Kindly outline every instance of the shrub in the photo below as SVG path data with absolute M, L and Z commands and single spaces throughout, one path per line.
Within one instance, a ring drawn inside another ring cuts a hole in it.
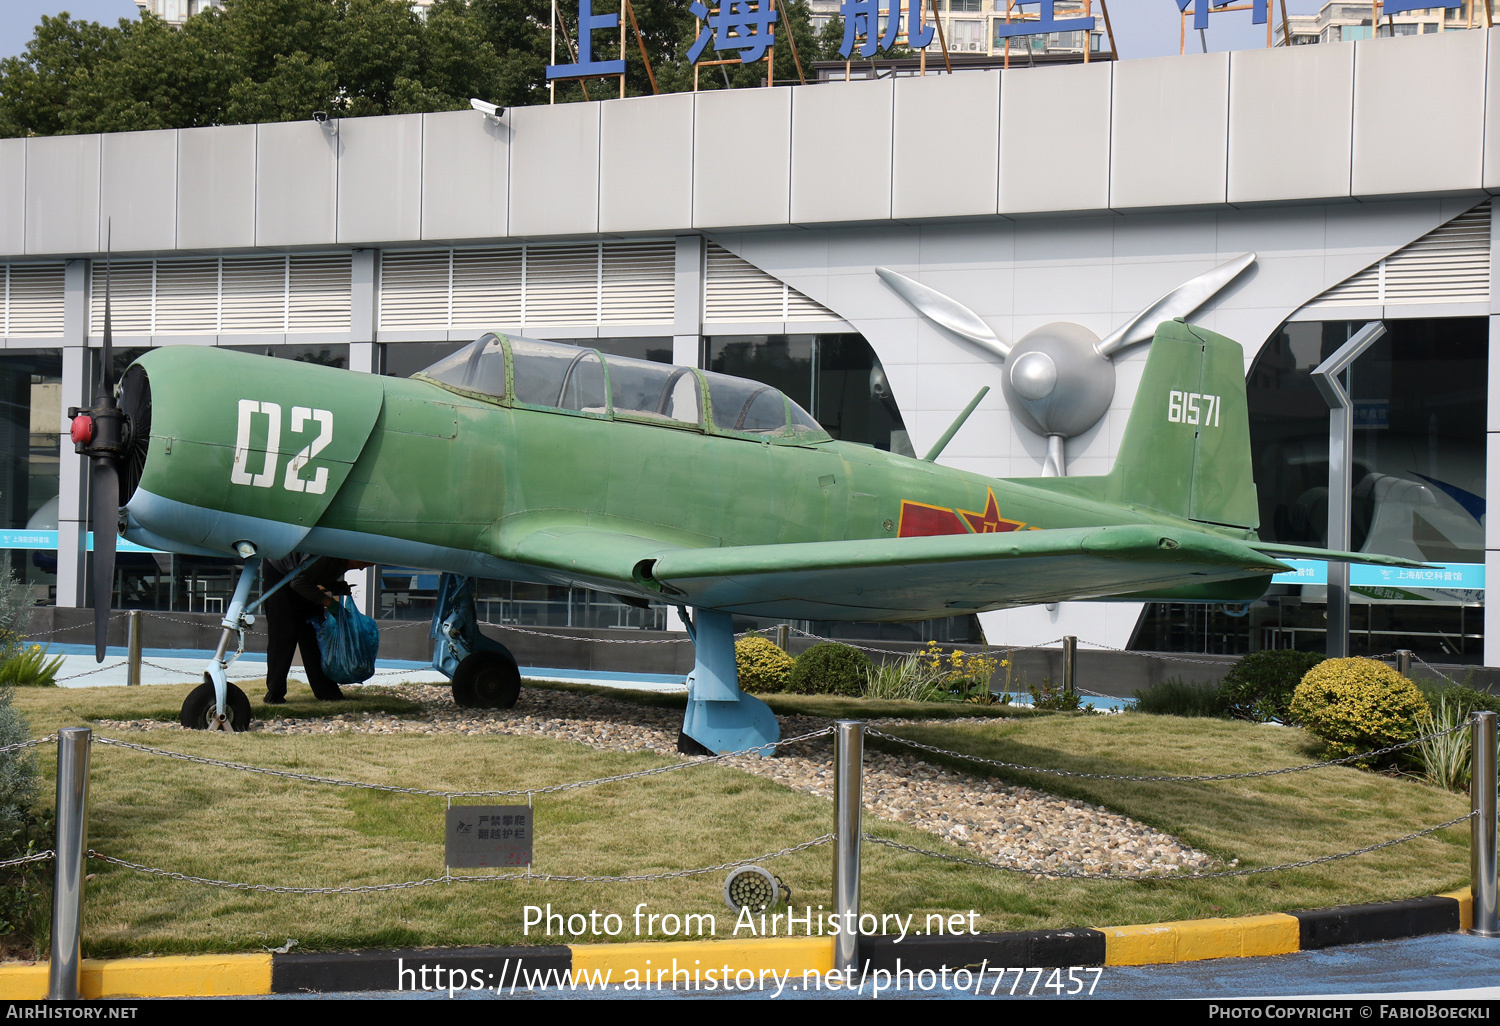
M 1212 682 L 1186 682 L 1180 677 L 1173 677 L 1161 681 L 1145 689 L 1133 692 L 1136 702 L 1135 710 L 1144 713 L 1185 717 L 1223 717 L 1229 714 L 1230 702 L 1223 686 Z
M 1077 692 L 1066 692 L 1062 688 L 1054 686 L 1049 678 L 1043 678 L 1041 686 L 1031 685 L 1030 690 L 1033 708 L 1040 710 L 1072 711 L 1080 709 L 1081 698 Z M 1086 711 L 1093 711 L 1093 703 L 1086 705 Z
M 63 663 L 63 655 L 47 660 L 47 650 L 41 645 L 34 644 L 29 646 L 15 646 L 0 652 L 0 687 L 23 686 L 54 686 L 56 675 Z
M 1005 694 L 1010 695 L 1010 661 L 989 652 L 968 653 L 956 648 L 945 656 L 941 651 L 937 641 L 931 640 L 920 654 L 930 670 L 939 675 L 946 690 L 962 701 L 993 704 L 996 700 L 990 689 L 990 681 L 997 668 L 1004 668 L 1006 672 Z
M 736 664 L 740 687 L 746 691 L 765 693 L 786 691 L 794 663 L 791 657 L 766 638 L 752 635 L 738 640 L 735 645 Z
M 1417 736 L 1416 716 L 1429 708 L 1418 687 L 1390 667 L 1372 659 L 1357 657 L 1325 660 L 1309 670 L 1295 691 L 1289 716 L 1325 742 L 1330 752 L 1340 757 L 1407 741 Z
M 868 657 L 851 646 L 826 641 L 812 647 L 798 657 L 791 672 L 788 691 L 800 694 L 834 694 L 857 697 L 864 693 L 868 672 L 872 665 Z
M 932 668 L 922 653 L 913 653 L 900 660 L 871 667 L 867 673 L 864 693 L 867 698 L 925 701 L 940 701 L 950 697 L 944 685 L 944 673 Z
M 1500 713 L 1500 695 L 1474 689 L 1467 680 L 1463 683 L 1447 683 L 1441 684 L 1430 681 L 1416 681 L 1431 706 L 1444 701 L 1460 710 L 1460 718 L 1466 718 L 1475 711 L 1488 711 Z
M 0 753 L 0 858 L 11 858 L 33 854 L 50 846 L 51 810 L 35 810 L 39 795 L 39 776 L 30 750 Z M 0 876 L 0 933 L 21 933 L 26 940 L 46 918 L 47 910 L 44 894 L 49 876 L 47 863 L 40 862 L 13 867 Z M 14 745 L 27 740 L 30 732 L 28 722 L 11 704 L 12 688 L 0 688 L 0 746 Z
M 1326 658 L 1323 654 L 1293 650 L 1268 650 L 1248 654 L 1240 659 L 1225 676 L 1222 686 L 1225 700 L 1225 712 L 1236 718 L 1260 722 L 1289 722 L 1290 708 L 1294 692 L 1306 673 Z
M 1426 778 L 1431 784 L 1459 793 L 1466 789 L 1471 773 L 1471 732 L 1467 726 L 1469 713 L 1456 701 L 1440 695 L 1427 711 L 1417 713 L 1416 724 L 1419 734 L 1426 735 L 1446 731 L 1450 732 L 1418 742 L 1415 747 L 1417 759 L 1422 766 Z

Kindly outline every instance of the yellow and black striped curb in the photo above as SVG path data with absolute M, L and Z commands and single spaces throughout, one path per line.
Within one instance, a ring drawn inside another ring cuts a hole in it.
M 566 974 L 624 980 L 633 971 L 637 980 L 671 979 L 673 972 L 771 973 L 826 973 L 834 968 L 834 938 L 812 937 L 546 946 L 441 948 L 301 954 L 255 954 L 83 960 L 81 992 L 85 998 L 215 996 L 407 990 L 486 989 L 503 991 L 506 983 L 557 985 Z M 1431 897 L 1303 912 L 1132 926 L 925 937 L 862 937 L 858 948 L 861 967 L 876 970 L 920 970 L 1017 966 L 1049 968 L 1143 965 L 1228 957 L 1261 956 L 1466 930 L 1473 924 L 1470 891 L 1464 890 Z M 0 1000 L 41 1000 L 48 991 L 48 964 L 0 965 Z

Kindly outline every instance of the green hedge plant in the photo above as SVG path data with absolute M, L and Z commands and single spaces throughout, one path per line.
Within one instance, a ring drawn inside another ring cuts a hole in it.
M 850 646 L 831 642 L 824 642 L 813 646 L 798 657 L 791 672 L 788 691 L 799 694 L 834 694 L 857 698 L 864 693 L 872 663 L 865 654 Z

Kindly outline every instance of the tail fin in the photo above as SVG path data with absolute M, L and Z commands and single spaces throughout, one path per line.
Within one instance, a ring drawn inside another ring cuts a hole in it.
M 1253 529 L 1258 527 L 1258 507 L 1251 456 L 1242 347 L 1232 340 L 1179 320 L 1164 322 L 1158 326 L 1106 491 L 1116 501 L 1203 523 Z

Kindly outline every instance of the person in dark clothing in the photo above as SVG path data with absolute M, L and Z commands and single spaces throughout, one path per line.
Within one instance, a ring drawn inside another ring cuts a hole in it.
M 364 568 L 370 564 L 324 556 L 302 570 L 295 579 L 271 595 L 264 606 L 267 623 L 267 690 L 264 700 L 267 704 L 281 704 L 286 701 L 287 677 L 294 653 L 300 648 L 304 670 L 316 698 L 327 702 L 346 698 L 339 686 L 323 672 L 315 625 L 322 618 L 324 609 L 337 601 L 337 597 L 351 593 L 343 578 L 347 570 Z M 305 558 L 299 553 L 292 553 L 283 559 L 265 561 L 263 588 L 268 591 L 296 569 Z

